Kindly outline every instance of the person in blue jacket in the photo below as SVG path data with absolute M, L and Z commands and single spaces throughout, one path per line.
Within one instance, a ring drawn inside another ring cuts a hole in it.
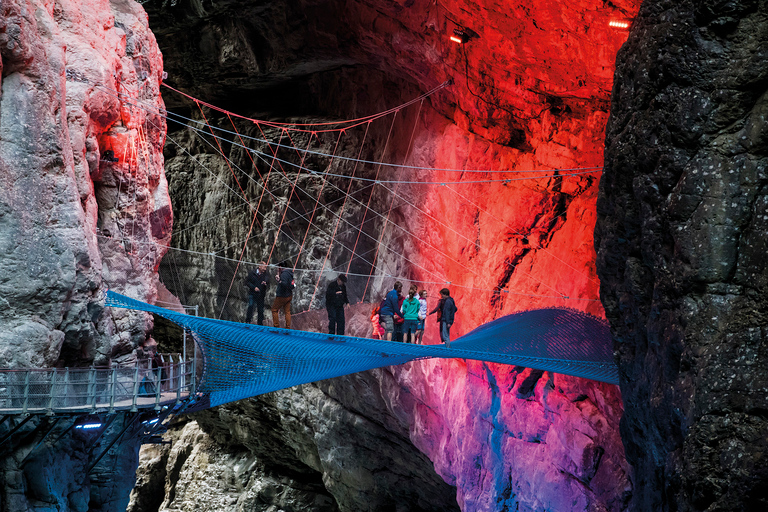
M 394 330 L 394 315 L 400 316 L 402 318 L 403 316 L 400 311 L 399 302 L 399 296 L 402 290 L 402 283 L 398 281 L 394 284 L 393 289 L 388 292 L 381 306 L 380 315 L 381 320 L 385 327 L 387 341 L 392 341 L 392 338 Z
M 458 310 L 452 297 L 450 297 L 450 290 L 444 287 L 440 292 L 441 298 L 436 308 L 428 314 L 438 313 L 438 320 L 440 327 L 440 334 L 441 340 L 446 346 L 446 348 L 450 348 L 450 337 L 449 335 L 450 329 L 455 319 L 455 314 Z

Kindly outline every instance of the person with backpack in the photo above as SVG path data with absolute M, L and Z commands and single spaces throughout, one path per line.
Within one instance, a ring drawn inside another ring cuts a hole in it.
M 276 296 L 271 307 L 274 327 L 280 327 L 279 316 L 279 311 L 283 309 L 286 329 L 291 329 L 291 307 L 292 295 L 295 284 L 293 272 L 289 262 L 285 262 L 278 267 L 278 273 L 275 277 L 277 282 Z
M 399 301 L 400 292 L 402 289 L 402 283 L 398 281 L 394 283 L 393 289 L 388 292 L 380 307 L 380 317 L 385 327 L 387 341 L 392 341 L 395 329 L 394 318 L 396 316 L 403 317 L 400 312 Z

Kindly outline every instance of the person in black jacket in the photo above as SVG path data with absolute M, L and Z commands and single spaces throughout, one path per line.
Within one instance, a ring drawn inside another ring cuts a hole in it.
M 264 325 L 264 301 L 269 285 L 270 278 L 267 272 L 267 265 L 263 260 L 257 268 L 250 271 L 246 279 L 246 286 L 248 290 L 248 306 L 245 323 L 250 324 L 253 317 L 254 307 L 257 311 L 257 319 L 258 325 Z
M 446 348 L 450 348 L 450 330 L 455 318 L 455 314 L 458 310 L 448 288 L 443 288 L 440 292 L 441 298 L 436 308 L 428 314 L 438 313 L 438 321 L 440 328 L 440 333 L 441 341 L 446 344 Z
M 329 326 L 329 333 L 332 334 L 344 335 L 345 327 L 345 321 L 344 306 L 349 303 L 346 286 L 347 277 L 341 273 L 328 287 L 326 293 L 326 306 L 328 314 Z
M 279 311 L 282 309 L 284 313 L 286 329 L 291 329 L 291 307 L 292 295 L 295 285 L 293 272 L 289 262 L 284 262 L 278 269 L 278 273 L 276 276 L 277 283 L 276 296 L 271 308 L 274 327 L 280 327 L 279 318 Z

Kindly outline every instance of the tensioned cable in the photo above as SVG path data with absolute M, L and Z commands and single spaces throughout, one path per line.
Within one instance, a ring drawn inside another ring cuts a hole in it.
M 246 204 L 228 209 L 223 213 L 216 216 L 210 217 L 204 221 L 200 221 L 192 227 L 200 225 L 206 222 L 217 218 L 236 208 L 240 208 Z M 240 241 L 234 242 L 214 252 L 216 254 L 222 253 L 234 245 L 239 245 Z M 331 201 L 324 204 L 329 207 L 345 199 L 343 195 Z M 286 225 L 294 221 L 307 218 L 300 214 L 299 215 L 286 221 Z M 373 186 L 372 183 L 350 193 L 351 196 Z M 346 233 L 352 230 L 348 228 L 342 233 Z M 191 227 L 178 231 L 182 232 L 191 228 Z M 358 231 L 359 230 L 356 226 L 353 230 Z M 365 224 L 366 220 L 360 224 Z M 269 257 L 271 259 L 272 250 Z M 294 258 L 292 257 L 288 259 Z M 273 248 L 274 250 L 274 243 Z
M 393 112 L 407 107 L 431 95 L 447 86 L 450 83 L 446 81 L 442 84 L 406 103 L 379 113 L 355 119 L 334 122 L 312 123 L 286 123 L 255 119 L 233 113 L 222 108 L 202 101 L 188 94 L 178 90 L 163 82 L 162 85 L 196 102 L 202 103 L 214 110 L 224 113 L 230 114 L 257 124 L 263 124 L 269 126 L 286 128 L 292 126 L 325 126 L 347 124 L 352 124 L 349 126 L 326 130 L 313 130 L 318 133 L 323 132 L 332 132 L 352 128 L 360 125 L 365 122 L 383 117 Z M 310 131 L 295 128 L 291 131 Z
M 476 242 L 470 239 L 461 233 L 445 223 L 441 221 L 404 197 L 397 193 L 397 187 L 393 190 L 383 185 L 381 185 L 394 196 L 399 198 L 413 208 L 424 214 L 441 225 L 444 226 L 464 240 L 484 250 L 490 254 L 490 250 Z M 556 289 L 539 280 L 534 279 L 532 275 L 526 272 L 517 270 L 518 273 L 531 278 L 546 287 L 558 293 Z M 393 223 L 393 226 L 402 227 L 397 224 Z
M 546 169 L 508 170 L 472 169 L 439 168 L 363 160 L 359 163 L 367 164 L 430 171 L 495 174 L 516 174 L 575 171 L 591 170 L 600 171 L 604 168 L 601 166 Z M 142 106 L 137 98 L 135 105 L 175 123 L 185 126 L 187 125 L 176 119 L 169 118 L 168 116 L 175 116 L 185 121 L 204 126 L 205 123 L 164 109 L 159 110 L 153 106 L 147 105 Z M 97 83 L 96 86 L 116 94 L 111 94 L 127 104 L 133 104 L 123 98 L 124 94 Z M 243 138 L 270 145 L 269 141 L 249 136 L 243 134 Z M 308 150 L 308 153 L 324 157 L 331 157 L 326 153 Z M 233 131 L 211 125 L 216 130 L 235 135 Z M 352 161 L 357 159 L 337 155 L 336 159 Z M 290 146 L 279 145 L 283 148 L 294 149 Z
M 230 164 L 229 159 L 226 162 L 229 169 L 244 198 L 245 198 L 247 202 L 247 196 L 242 186 L 236 176 Z M 196 102 L 202 116 L 205 121 L 206 126 L 210 129 L 212 137 L 214 135 L 213 130 L 208 122 L 203 110 L 199 102 Z M 216 142 L 219 148 L 223 154 L 223 149 L 218 139 L 217 138 Z M 258 211 L 258 205 L 256 210 Z
M 347 201 L 350 196 L 350 191 L 353 181 L 350 180 L 347 188 L 339 215 L 336 220 L 332 236 L 325 257 L 321 266 L 321 272 L 318 277 L 316 285 L 309 303 L 309 307 L 311 307 L 320 284 L 320 280 L 322 279 L 322 274 L 331 251 L 341 218 L 343 216 Z M 366 126 L 366 128 L 360 148 L 359 155 L 361 155 L 365 144 L 370 126 L 370 121 Z M 356 162 L 352 175 L 355 176 L 357 168 L 357 164 Z
M 247 147 L 246 149 L 248 149 Z M 228 188 L 229 188 L 229 187 L 228 186 Z M 425 270 L 426 270 L 426 269 L 425 268 Z M 431 273 L 431 272 L 430 271 L 430 273 Z M 506 291 L 506 290 L 505 289 L 505 291 Z
M 368 201 L 363 211 L 364 213 L 361 225 L 361 229 L 358 233 L 350 260 L 347 267 L 347 272 L 349 272 L 357 247 L 362 229 L 366 221 L 366 217 L 375 191 L 375 186 L 376 182 L 374 182 Z M 393 118 L 381 155 L 382 159 L 384 158 L 391 136 L 397 116 L 397 111 L 393 117 Z M 382 166 L 378 165 L 375 177 L 377 180 Z
M 522 178 L 506 178 L 479 180 L 449 181 L 451 180 L 430 181 L 386 180 L 377 180 L 370 178 L 359 177 L 353 178 L 348 175 L 338 174 L 325 171 L 317 171 L 306 168 L 301 168 L 311 174 L 322 175 L 347 179 L 356 179 L 362 181 L 384 183 L 392 183 L 424 185 L 470 184 L 487 183 L 507 183 L 515 181 L 524 181 L 585 175 L 600 172 L 603 167 L 585 171 L 561 174 L 545 175 L 541 175 Z M 213 135 L 214 138 L 220 138 L 230 144 L 251 152 L 255 154 L 269 158 L 270 156 L 258 150 L 241 145 L 231 140 L 219 136 Z M 300 165 L 277 157 L 277 161 L 298 169 Z M 168 119 L 196 132 L 201 132 L 202 130 L 188 125 L 172 119 Z M 397 167 L 396 165 L 390 164 L 382 164 L 392 167 Z M 561 172 L 559 169 L 548 171 L 551 172 Z M 369 163 L 370 161 L 361 160 L 360 163 Z M 269 141 L 265 144 L 271 144 Z
M 431 248 L 448 259 L 458 264 L 479 277 L 479 275 L 471 269 L 457 260 L 453 258 L 442 250 L 427 242 Z M 430 273 L 430 274 L 435 275 L 435 272 L 428 270 L 424 267 L 403 256 L 408 262 Z M 416 236 L 415 234 L 404 228 L 401 226 L 397 226 L 411 236 Z M 325 205 L 319 205 L 321 206 L 332 214 L 337 216 L 339 215 L 332 211 Z M 332 187 L 341 192 L 344 193 L 344 191 L 331 182 L 329 182 Z M 380 247 L 381 241 L 374 238 L 366 233 L 363 233 L 372 240 L 377 240 L 377 243 Z M 388 246 L 384 247 L 391 252 L 396 254 L 400 254 Z M 383 218 L 384 216 L 373 210 L 370 210 L 378 216 Z M 362 202 L 358 200 L 353 198 L 352 199 L 362 206 Z M 207 143 L 213 148 L 213 146 L 210 142 L 205 139 L 202 139 Z M 244 171 L 235 165 L 242 173 Z M 346 223 L 352 225 L 350 222 L 345 220 Z M 224 155 L 220 154 L 224 158 L 228 158 Z M 348 249 L 348 247 L 344 247 Z M 287 174 L 286 177 L 287 180 Z
M 363 164 L 378 165 L 407 169 L 432 171 L 470 173 L 493 174 L 520 174 L 542 172 L 578 171 L 583 170 L 602 170 L 603 166 L 578 167 L 547 169 L 513 170 L 467 169 L 441 168 L 381 162 L 342 156 L 337 156 L 337 159 L 354 162 L 358 161 Z M 176 119 L 165 117 L 169 120 L 182 125 L 192 123 L 200 125 L 205 124 L 197 120 L 169 111 L 166 111 L 168 115 L 176 116 L 187 123 L 183 123 Z M 243 138 L 264 144 L 269 144 L 269 141 L 245 135 Z M 330 158 L 329 154 L 319 151 L 307 150 L 309 154 Z M 226 129 L 214 126 L 213 128 L 217 130 L 232 135 L 236 134 Z M 282 148 L 291 149 L 291 147 L 283 145 Z
M 364 274 L 351 272 L 347 274 L 348 276 L 385 278 L 407 282 L 429 285 L 449 286 L 479 292 L 488 292 L 497 294 L 504 293 L 511 295 L 565 300 L 580 301 L 599 302 L 599 299 L 580 298 L 561 295 L 547 295 L 517 292 L 497 288 L 481 288 L 473 286 L 459 284 L 448 280 L 432 281 L 411 278 L 387 273 L 381 274 Z M 197 251 L 164 245 L 156 242 L 144 241 L 135 242 L 140 245 L 152 245 L 175 251 L 207 257 L 215 258 L 234 263 L 238 261 L 237 259 L 220 256 L 207 252 Z M 297 267 L 295 271 L 310 273 L 318 273 L 321 269 L 301 268 Z M 97 234 L 96 237 L 121 242 L 123 239 L 110 236 Z M 253 265 L 259 265 L 259 263 L 247 261 L 244 264 Z M 278 265 L 268 263 L 267 267 L 277 268 Z
M 374 266 L 376 265 L 380 246 L 383 239 L 392 209 L 394 203 L 395 197 L 392 198 L 386 218 L 385 223 L 378 241 L 376 245 L 376 251 L 373 258 Z M 423 104 L 423 99 L 420 104 L 419 109 L 415 118 L 412 131 L 403 161 L 404 164 L 409 156 L 413 141 L 413 140 Z M 366 282 L 365 289 L 363 293 L 363 298 L 367 294 L 367 290 L 370 283 L 370 276 Z
M 420 208 L 398 194 L 394 191 L 388 187 L 384 186 L 385 189 L 401 198 L 408 204 L 413 207 L 424 213 L 432 218 L 435 218 Z M 487 214 L 490 215 L 487 211 L 483 209 L 456 191 L 449 187 L 448 187 L 451 191 L 458 195 L 466 202 L 477 208 Z M 457 234 L 461 237 L 470 242 L 472 241 L 469 239 L 450 227 L 446 225 L 450 230 Z M 369 206 L 372 195 L 369 199 L 368 205 L 364 205 L 360 204 L 366 208 L 364 211 L 364 215 L 367 214 L 367 210 L 370 209 Z M 356 250 L 357 240 L 359 240 L 359 229 L 358 231 L 358 238 L 356 241 L 355 247 L 353 249 L 353 256 Z M 571 266 L 559 259 L 557 260 L 560 261 L 570 268 L 579 271 Z M 539 248 L 546 252 L 550 252 L 545 248 L 541 246 Z M 350 260 L 347 270 L 348 272 L 352 260 Z M 346 203 L 346 194 L 343 199 Z M 589 276 L 585 276 L 589 279 L 593 281 Z M 445 224 L 436 219 L 440 223 L 444 225 Z M 400 226 L 395 224 L 399 228 L 403 228 Z M 541 283 L 546 286 L 548 286 L 544 283 Z M 521 234 L 518 233 L 513 229 L 517 234 Z M 333 203 L 329 203 L 328 206 Z M 337 220 L 337 226 L 338 224 L 338 218 Z M 364 217 L 363 224 L 365 221 Z M 505 227 L 510 227 L 508 226 L 505 225 Z M 583 274 L 580 270 L 579 272 Z
M 458 264 L 470 272 L 474 274 L 479 277 L 479 275 L 470 268 L 453 258 L 443 251 L 436 247 L 432 246 L 432 244 L 429 244 L 432 248 L 441 254 L 448 259 Z M 431 274 L 435 275 L 434 271 L 430 271 L 421 265 L 417 264 L 411 260 L 407 258 L 405 258 L 408 262 L 425 270 Z M 401 229 L 411 236 L 416 236 L 408 230 L 396 224 L 393 224 Z M 331 183 L 331 187 L 332 186 L 338 190 L 343 193 L 344 191 L 338 187 Z M 553 290 L 557 293 L 559 293 L 550 286 L 549 286 L 544 283 L 539 281 L 543 285 Z M 369 278 L 366 285 L 366 289 L 364 293 L 367 293 L 367 289 L 370 283 L 370 279 Z M 381 238 L 377 242 L 377 247 L 381 248 Z M 214 147 L 210 142 L 203 138 L 204 141 L 210 145 L 208 146 Z M 306 233 L 303 241 L 301 246 L 302 248 L 306 240 Z M 397 253 L 397 252 L 392 250 L 388 245 L 386 248 L 392 252 Z M 414 130 L 411 136 L 411 142 L 412 144 L 413 133 L 415 133 L 415 124 L 414 126 Z M 240 172 L 244 172 L 237 165 L 233 164 L 237 167 Z M 375 258 L 371 266 L 375 266 L 376 255 Z M 226 156 L 220 152 L 220 154 L 223 158 L 227 158 Z M 298 265 L 298 259 L 295 263 L 294 268 Z M 389 222 L 388 216 L 385 223 L 385 224 Z M 322 206 L 327 210 L 330 210 L 324 205 Z M 373 212 L 382 217 L 383 215 Z M 333 215 L 337 215 L 335 213 L 331 212 Z M 376 256 L 379 253 L 377 249 Z M 327 181 L 324 179 L 323 184 Z M 382 239 L 383 235 L 384 231 L 382 231 Z M 196 130 L 195 130 L 198 134 L 200 133 Z M 311 225 L 311 218 L 310 220 L 310 227 Z M 373 239 L 373 238 L 366 234 L 368 236 Z M 358 201 L 361 205 L 362 203 Z M 317 205 L 319 203 L 316 203 L 316 207 Z M 565 296 L 564 294 L 561 295 Z M 338 140 L 337 143 L 338 146 Z M 410 143 L 409 146 L 410 148 Z M 407 159 L 407 154 L 406 157 Z M 287 174 L 286 177 L 287 179 Z M 322 188 L 321 191 L 322 193 Z M 319 202 L 319 197 L 318 200 Z M 313 212 L 314 214 L 314 209 Z M 347 222 L 349 221 L 344 221 Z
M 185 148 L 175 141 L 172 137 L 168 136 L 169 141 L 170 140 L 179 147 L 197 163 L 203 167 L 207 171 L 215 177 L 219 179 L 217 175 L 214 173 L 206 166 L 195 157 Z M 412 261 L 407 258 L 405 258 L 408 262 L 417 267 L 422 269 L 428 273 L 436 276 L 436 273 L 427 269 L 419 264 Z M 217 149 L 206 139 L 204 138 L 202 140 L 215 150 Z M 240 197 L 239 196 L 236 191 L 230 187 L 227 186 L 228 189 L 235 194 L 236 197 Z M 216 255 L 212 253 L 207 253 L 199 252 L 201 254 L 210 256 L 217 257 Z M 289 237 L 297 246 L 301 246 L 298 241 L 289 236 Z M 298 215 L 301 216 L 301 214 L 297 211 L 291 207 L 291 210 Z M 276 198 L 272 192 L 267 189 L 267 192 L 274 198 Z M 355 226 L 347 221 L 345 221 L 348 225 L 355 227 Z M 243 172 L 236 164 L 235 166 L 239 171 Z M 193 253 L 197 253 L 199 251 L 187 251 Z M 345 249 L 349 250 L 348 246 L 344 245 Z M 365 261 L 373 266 L 371 262 L 364 260 Z M 186 251 L 186 250 L 176 248 L 179 250 Z M 223 259 L 230 260 L 229 258 L 225 258 Z M 220 155 L 225 158 L 227 156 Z M 246 176 L 250 177 L 246 172 Z M 321 226 L 320 230 L 324 230 Z M 154 125 L 150 120 L 150 123 Z M 235 259 L 230 261 L 236 261 Z M 388 246 L 387 248 L 391 250 Z M 321 206 L 325 207 L 324 205 Z M 218 257 L 223 258 L 219 256 Z
M 408 258 L 403 256 L 403 258 L 415 267 L 421 268 L 423 270 L 432 275 L 438 275 L 436 272 L 432 271 Z M 463 265 L 436 247 L 432 246 L 435 250 L 444 256 L 448 259 L 454 261 L 460 265 L 464 266 Z M 211 147 L 215 151 L 217 151 L 215 146 L 209 141 L 200 135 L 199 131 L 195 130 L 199 137 Z M 249 179 L 253 179 L 235 164 L 233 163 L 234 167 L 245 174 Z M 390 246 L 385 246 L 386 249 L 393 253 L 397 253 L 397 251 L 394 251 Z M 192 158 L 199 163 L 210 172 L 212 172 L 195 158 Z M 332 186 L 338 190 L 343 192 L 340 188 L 331 183 L 331 187 Z M 366 233 L 365 235 L 373 240 L 377 240 Z M 267 189 L 266 189 L 269 194 L 275 197 L 273 193 Z M 348 221 L 344 220 L 344 222 L 352 226 L 354 226 Z M 191 155 L 184 147 L 183 149 L 186 153 L 191 156 Z M 320 205 L 327 210 L 331 210 L 324 205 Z M 219 153 L 223 158 L 227 158 L 226 155 Z M 384 216 L 375 211 L 373 212 L 382 217 Z M 365 261 L 373 267 L 373 263 Z M 317 227 L 324 231 L 326 230 L 319 226 Z M 298 213 L 295 209 L 291 208 L 294 212 Z M 344 245 L 345 249 L 349 249 L 350 248 Z M 337 215 L 331 211 L 331 215 Z M 407 232 L 413 236 L 416 236 L 409 232 Z M 294 239 L 294 242 L 298 243 Z M 174 143 L 179 144 L 174 141 Z M 377 241 L 379 244 L 381 242 Z M 303 242 L 301 245 L 303 246 Z
M 471 272 L 473 271 L 467 267 L 463 265 L 459 262 L 455 260 L 448 255 L 439 250 L 440 249 L 434 248 L 443 254 L 447 258 L 457 262 L 465 268 L 466 268 Z M 410 263 L 415 265 L 425 270 L 431 274 L 434 274 L 434 272 L 430 271 L 422 266 L 417 264 L 409 259 L 407 258 L 406 258 L 409 262 Z M 259 152 L 254 152 L 258 155 L 263 156 L 267 156 L 263 153 Z M 189 128 L 191 128 L 197 133 L 199 134 L 200 130 L 198 130 L 192 127 Z M 294 166 L 296 165 L 291 162 L 285 162 L 290 165 Z M 339 190 L 343 193 L 343 190 L 339 189 L 339 188 L 332 184 L 335 188 Z M 366 294 L 367 292 L 367 288 L 370 281 L 370 279 L 369 278 L 366 288 Z M 552 289 L 552 288 L 544 283 L 540 283 L 549 288 Z M 220 151 L 220 155 L 225 158 L 227 158 L 225 154 L 224 156 Z M 378 243 L 377 247 L 380 247 L 381 241 L 378 241 Z M 202 139 L 207 141 L 207 143 L 213 147 L 205 138 Z M 408 232 L 410 235 L 414 235 L 406 230 L 404 231 Z M 375 262 L 371 265 L 375 267 Z M 295 264 L 298 265 L 298 259 Z M 238 166 L 238 170 L 242 171 Z M 305 242 L 306 240 L 306 234 L 304 240 Z M 390 251 L 392 249 L 388 247 L 387 247 Z M 555 290 L 556 294 L 561 292 L 558 292 Z M 382 216 L 383 218 L 383 216 L 377 213 L 377 215 Z M 564 297 L 566 296 L 562 294 L 560 294 Z M 263 194 L 263 191 L 267 189 L 263 189 L 262 192 Z M 400 227 L 402 230 L 402 226 L 397 226 Z M 250 148 L 244 148 L 247 150 Z M 270 191 L 270 195 L 274 195 L 271 193 Z M 361 205 L 363 204 L 358 201 Z M 302 247 L 303 245 L 304 241 L 303 243 L 302 241 Z M 311 222 L 310 220 L 310 224 L 311 226 Z M 370 235 L 365 234 L 368 236 Z M 338 140 L 337 143 L 338 145 Z M 387 221 L 388 223 L 388 218 Z
M 275 231 L 273 243 L 271 247 L 267 261 L 270 261 L 282 229 L 288 211 L 288 207 L 295 191 L 301 173 L 300 171 L 296 173 L 296 177 L 292 185 L 291 190 L 286 201 L 286 207 L 284 208 L 282 217 L 279 225 L 276 231 Z M 313 139 L 317 135 L 311 134 L 308 141 L 308 148 L 311 144 Z M 303 208 L 303 202 L 299 199 L 297 193 L 297 198 L 302 206 Z M 301 163 L 303 165 L 305 153 L 302 157 Z M 293 142 L 289 135 L 289 139 L 293 145 Z M 306 215 L 306 208 L 305 213 Z
M 445 185 L 450 182 L 411 182 L 399 180 L 381 180 L 369 179 L 358 177 L 353 177 L 345 175 L 339 175 L 314 171 L 288 161 L 282 161 L 285 163 L 301 170 L 308 170 L 312 174 L 328 176 L 337 176 L 351 179 L 355 179 L 381 185 L 386 189 L 391 192 L 393 191 L 384 185 L 384 183 L 393 183 L 397 184 L 404 183 L 431 184 L 436 184 Z M 256 151 L 253 152 L 261 157 L 268 157 L 265 153 Z M 345 192 L 340 188 L 331 183 L 331 186 L 343 193 Z M 199 134 L 201 132 L 193 127 L 188 127 Z M 354 199 L 360 205 L 369 208 L 358 200 Z M 557 175 L 549 177 L 553 178 L 562 177 L 562 175 Z M 541 176 L 531 179 L 539 179 L 544 178 Z M 459 183 L 473 183 L 471 182 L 456 182 Z M 385 217 L 382 215 L 377 213 L 381 218 Z M 406 230 L 406 232 L 412 235 L 414 234 Z M 226 156 L 220 153 L 222 157 L 227 158 Z M 505 181 L 515 181 L 514 179 L 512 180 L 502 180 Z M 212 145 L 208 141 L 208 145 Z M 237 168 L 242 172 L 242 169 Z
M 242 203 L 242 204 L 229 208 L 218 214 L 211 216 L 183 229 L 173 231 L 174 236 L 184 232 L 217 219 L 226 215 L 227 215 L 234 210 L 242 208 L 249 205 L 249 203 Z
M 320 198 L 325 187 L 328 178 L 324 175 L 322 182 L 320 190 L 317 195 L 315 203 L 303 241 L 301 246 L 299 255 L 294 263 L 293 270 L 295 270 L 303 248 L 310 231 L 318 206 L 320 202 Z M 343 130 L 339 132 L 339 135 L 336 142 L 334 148 L 334 154 L 336 153 L 338 146 L 342 136 L 346 132 Z M 330 169 L 333 163 L 333 158 L 327 167 Z
M 413 207 L 418 209 L 424 213 L 428 215 L 428 214 L 412 203 L 411 203 L 401 196 L 396 193 L 396 188 L 394 191 L 388 187 L 387 187 L 382 184 L 383 187 L 391 193 L 405 201 Z M 433 248 L 438 251 L 442 253 L 447 258 L 457 263 L 463 267 L 467 270 L 473 273 L 479 277 L 479 275 L 467 266 L 462 264 L 453 258 L 452 258 L 447 254 L 434 247 Z M 552 290 L 556 293 L 560 293 L 555 289 L 551 286 L 539 280 L 534 279 L 534 281 L 538 282 L 542 285 Z M 395 226 L 406 232 L 408 234 L 412 236 L 416 236 L 406 229 L 395 223 L 391 223 Z M 344 194 L 344 191 L 340 189 L 331 183 L 331 187 L 332 186 Z M 522 272 L 518 270 L 518 273 L 522 273 L 526 275 L 531 278 L 534 278 L 530 274 Z M 367 289 L 370 283 L 370 278 L 366 285 L 366 289 L 363 296 L 367 293 Z M 381 239 L 377 241 L 377 247 L 380 247 L 381 243 Z M 385 225 L 390 222 L 388 216 L 385 220 Z M 414 129 L 410 139 L 412 144 L 412 138 L 415 131 L 415 124 Z M 455 233 L 459 234 L 459 236 L 464 236 L 459 233 L 449 227 Z M 376 255 L 374 257 L 374 261 L 373 265 L 375 266 Z M 415 263 L 409 259 L 405 258 L 411 263 Z M 373 212 L 382 217 L 384 216 L 375 212 Z M 363 204 L 359 201 L 355 200 L 361 205 Z M 409 152 L 410 150 L 410 144 L 409 142 Z M 442 221 L 441 224 L 446 225 Z M 382 230 L 382 238 L 384 232 Z M 472 241 L 464 237 L 468 241 Z M 565 293 L 560 295 L 565 296 Z M 221 155 L 225 158 L 227 156 Z M 298 261 L 294 264 L 297 265 Z M 363 231 L 360 230 L 359 233 Z M 387 248 L 390 250 L 392 249 Z M 306 235 L 305 238 L 306 241 Z M 336 217 L 339 218 L 341 217 Z M 377 253 L 378 255 L 378 250 Z M 434 272 L 429 272 L 432 273 Z
M 231 192 L 237 197 L 240 198 L 239 194 L 220 179 L 218 175 L 212 171 L 184 147 L 173 138 L 167 135 L 165 136 L 176 145 L 198 164 L 202 167 L 211 175 L 219 181 Z M 200 252 L 200 254 L 217 257 L 215 253 L 206 253 Z M 287 235 L 297 246 L 300 245 L 298 241 Z M 269 191 L 268 192 L 273 198 L 277 198 Z M 205 139 L 202 140 L 210 145 L 210 142 Z M 250 206 L 252 206 L 247 201 L 243 201 Z M 179 248 L 174 248 L 177 250 L 184 250 Z M 300 215 L 295 209 L 294 212 Z M 197 251 L 189 251 L 193 253 Z M 151 124 L 155 125 L 150 121 Z

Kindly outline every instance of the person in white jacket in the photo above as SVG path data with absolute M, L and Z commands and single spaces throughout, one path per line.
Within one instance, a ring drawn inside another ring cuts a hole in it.
M 420 306 L 418 314 L 417 328 L 415 336 L 417 344 L 423 344 L 422 340 L 425 328 L 425 322 L 427 314 L 427 299 L 428 291 L 423 289 L 419 294 L 419 298 Z

